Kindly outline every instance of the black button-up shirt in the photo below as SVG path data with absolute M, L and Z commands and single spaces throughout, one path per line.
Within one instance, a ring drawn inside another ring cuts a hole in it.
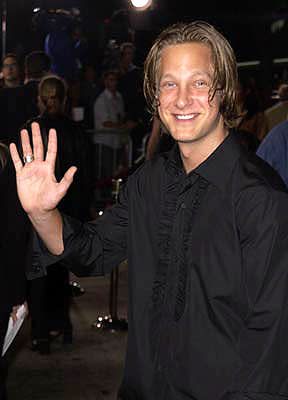
M 236 134 L 231 133 L 210 157 L 188 175 L 184 172 L 177 145 L 172 151 L 146 163 L 131 176 L 121 194 L 119 203 L 95 222 L 84 224 L 64 216 L 64 253 L 60 256 L 77 275 L 101 274 L 108 272 L 123 259 L 128 258 L 129 272 L 129 333 L 126 364 L 120 398 L 131 400 L 215 400 L 219 399 L 248 400 L 288 399 L 288 196 L 281 180 L 267 164 L 253 155 L 247 154 L 237 142 Z M 43 250 L 40 260 L 44 266 L 56 260 Z

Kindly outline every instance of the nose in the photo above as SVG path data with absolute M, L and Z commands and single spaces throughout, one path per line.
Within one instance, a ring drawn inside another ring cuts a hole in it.
M 191 94 L 187 86 L 186 85 L 184 86 L 179 86 L 176 98 L 176 107 L 178 107 L 180 109 L 184 109 L 187 105 L 191 104 L 192 98 Z

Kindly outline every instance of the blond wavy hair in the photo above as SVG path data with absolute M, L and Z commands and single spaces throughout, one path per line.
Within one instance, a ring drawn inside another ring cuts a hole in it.
M 237 104 L 237 84 L 238 80 L 236 59 L 233 50 L 228 42 L 221 33 L 216 30 L 213 26 L 206 22 L 199 21 L 188 23 L 178 23 L 167 28 L 160 34 L 154 43 L 147 56 L 144 66 L 144 94 L 149 108 L 152 114 L 158 116 L 158 110 L 159 102 L 158 98 L 159 86 L 159 69 L 161 62 L 161 58 L 163 49 L 169 46 L 196 42 L 197 43 L 202 43 L 210 48 L 212 57 L 213 76 L 212 83 L 209 92 L 209 101 L 211 101 L 215 95 L 216 91 L 221 91 L 220 112 L 223 117 L 225 126 L 230 127 L 236 126 L 236 121 L 239 115 Z

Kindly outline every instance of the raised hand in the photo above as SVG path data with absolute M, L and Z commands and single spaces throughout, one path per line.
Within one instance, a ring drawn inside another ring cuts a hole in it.
M 32 123 L 32 140 L 33 150 L 31 146 L 28 133 L 26 130 L 21 131 L 21 135 L 24 164 L 22 163 L 16 147 L 13 142 L 10 146 L 11 155 L 16 171 L 17 190 L 19 198 L 23 208 L 30 216 L 40 217 L 46 213 L 53 210 L 64 196 L 72 182 L 76 167 L 70 167 L 60 182 L 57 182 L 54 174 L 57 151 L 57 139 L 56 130 L 50 129 L 49 136 L 48 147 L 46 156 L 44 161 L 44 156 L 43 145 L 39 125 L 36 123 Z

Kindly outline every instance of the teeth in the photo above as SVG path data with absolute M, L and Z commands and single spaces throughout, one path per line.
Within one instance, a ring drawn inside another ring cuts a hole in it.
M 182 120 L 188 120 L 194 118 L 196 114 L 191 114 L 189 115 L 176 115 L 176 118 Z

